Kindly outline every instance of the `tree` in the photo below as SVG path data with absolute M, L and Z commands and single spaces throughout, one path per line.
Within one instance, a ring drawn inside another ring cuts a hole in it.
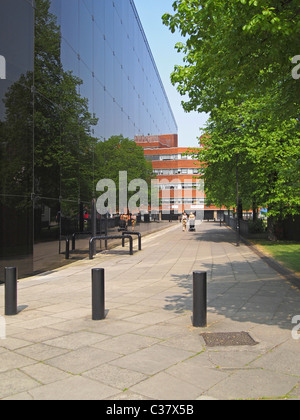
M 185 54 L 186 66 L 176 66 L 172 78 L 173 83 L 178 85 L 178 91 L 190 99 L 182 104 L 187 111 L 194 110 L 202 111 L 210 113 L 213 108 L 230 99 L 234 99 L 241 94 L 247 94 L 250 90 L 262 95 L 271 87 L 279 92 L 277 108 L 283 115 L 297 117 L 299 110 L 300 84 L 290 76 L 293 66 L 291 59 L 299 53 L 300 17 L 298 0 L 176 0 L 173 5 L 175 15 L 165 14 L 162 21 L 173 31 L 178 30 L 187 39 L 185 43 L 177 43 L 177 50 Z
M 196 156 L 203 163 L 206 193 L 209 200 L 219 204 L 234 203 L 234 188 L 237 170 L 239 175 L 239 195 L 248 206 L 253 201 L 257 205 L 268 206 L 270 216 L 278 219 L 286 215 L 299 213 L 300 204 L 299 195 L 299 179 L 300 139 L 299 112 L 300 84 L 292 75 L 292 57 L 298 54 L 300 27 L 299 3 L 295 0 L 178 0 L 173 3 L 174 15 L 167 14 L 163 15 L 163 22 L 173 31 L 178 30 L 186 38 L 186 42 L 177 44 L 178 51 L 185 54 L 185 66 L 176 66 L 171 78 L 180 93 L 188 98 L 182 105 L 187 112 L 194 110 L 211 114 L 203 140 L 204 146 Z
M 299 134 L 295 128 L 299 124 L 296 120 L 274 125 L 274 119 L 270 117 L 266 111 L 268 104 L 265 96 L 263 100 L 247 99 L 236 106 L 231 102 L 213 111 L 206 132 L 202 139 L 203 146 L 196 155 L 203 167 L 206 193 L 209 200 L 219 205 L 235 206 L 236 200 L 236 170 L 238 170 L 239 180 L 239 194 L 246 208 L 261 206 L 269 206 L 269 215 L 283 217 L 288 214 L 298 214 L 300 204 L 299 185 L 299 172 L 296 165 L 299 158 L 299 149 L 300 145 Z
M 117 199 L 119 196 L 119 172 L 123 171 L 127 172 L 127 187 L 132 180 L 141 179 L 146 181 L 150 187 L 150 183 L 154 176 L 151 163 L 145 159 L 143 148 L 139 146 L 133 141 L 120 135 L 121 136 L 113 136 L 105 142 L 98 142 L 95 149 L 95 178 L 96 182 L 103 179 L 109 179 L 115 182 L 117 190 Z M 129 198 L 135 193 L 128 194 Z M 150 188 L 148 189 L 150 200 Z

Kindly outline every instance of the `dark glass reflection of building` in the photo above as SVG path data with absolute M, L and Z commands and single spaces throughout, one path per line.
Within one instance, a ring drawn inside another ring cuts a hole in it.
M 89 213 L 95 187 L 95 171 L 94 150 L 96 142 L 106 140 L 116 134 L 132 139 L 136 136 L 177 133 L 177 126 L 134 4 L 133 0 L 0 0 L 0 55 L 6 59 L 6 79 L 0 79 L 0 281 L 3 280 L 4 266 L 17 266 L 20 277 L 35 272 L 47 270 L 58 264 L 58 256 L 62 254 L 66 235 L 89 228 L 85 215 Z

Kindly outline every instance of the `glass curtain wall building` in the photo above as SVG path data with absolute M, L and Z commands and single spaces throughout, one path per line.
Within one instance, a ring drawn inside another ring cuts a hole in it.
M 90 213 L 91 200 L 95 197 L 96 167 L 94 150 L 97 142 L 106 140 L 114 135 L 122 135 L 131 139 L 137 136 L 177 133 L 177 126 L 133 1 L 125 0 L 0 0 L 0 241 L 0 281 L 3 280 L 4 266 L 18 266 L 20 276 L 47 269 L 57 263 L 57 258 L 64 250 L 64 240 L 67 235 L 87 229 L 85 215 Z

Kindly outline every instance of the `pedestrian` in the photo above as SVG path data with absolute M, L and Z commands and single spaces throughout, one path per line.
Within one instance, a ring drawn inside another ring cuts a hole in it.
M 192 212 L 189 216 L 189 231 L 195 231 L 195 214 L 193 213 Z
M 187 222 L 188 218 L 186 213 L 184 212 L 182 216 L 182 226 L 184 233 L 186 230 Z
M 123 217 L 124 222 L 125 220 L 125 229 L 127 232 L 128 228 L 129 216 L 128 214 L 124 214 Z
M 134 214 L 131 218 L 132 230 L 133 232 L 136 224 L 136 216 Z

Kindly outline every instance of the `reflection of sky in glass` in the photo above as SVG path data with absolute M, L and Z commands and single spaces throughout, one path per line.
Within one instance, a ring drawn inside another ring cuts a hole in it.
M 52 0 L 50 10 L 57 18 L 57 24 L 61 26 L 62 36 L 61 57 L 64 68 L 83 80 L 83 84 L 80 88 L 80 94 L 89 99 L 89 110 L 99 118 L 99 127 L 94 128 L 99 138 L 107 138 L 113 135 L 123 134 L 132 138 L 136 135 L 161 134 L 177 132 L 177 128 L 150 54 L 133 9 L 130 0 L 115 1 L 113 6 L 112 0 L 95 1 L 91 0 Z M 16 0 L 22 13 L 15 14 L 15 2 L 6 2 L 5 6 L 6 14 L 0 15 L 0 54 L 7 59 L 7 81 L 0 80 L 0 93 L 1 99 L 9 85 L 33 67 L 32 49 L 33 45 L 33 11 L 30 4 L 21 0 Z M 0 118 L 4 113 L 2 100 L 0 106 Z M 4 17 L 14 15 L 14 20 Z
M 177 127 L 148 46 L 142 33 L 135 13 L 135 9 L 130 0 L 115 1 L 109 0 L 98 1 L 88 0 L 52 0 L 51 10 L 58 18 L 62 33 L 61 58 L 65 70 L 70 70 L 84 82 L 80 89 L 80 94 L 88 99 L 90 112 L 99 118 L 98 126 L 94 128 L 95 136 L 101 139 L 106 139 L 113 135 L 122 135 L 132 138 L 137 135 L 176 133 Z

